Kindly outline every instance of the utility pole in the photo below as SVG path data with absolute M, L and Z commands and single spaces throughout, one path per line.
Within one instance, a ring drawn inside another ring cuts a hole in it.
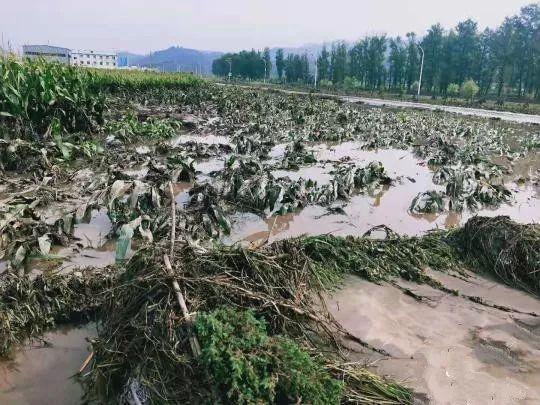
M 263 81 L 266 85 L 267 69 L 267 63 L 265 58 L 264 61 L 264 79 Z
M 421 45 L 417 44 L 417 45 L 421 51 L 422 55 L 421 61 L 421 65 L 419 78 L 418 85 L 417 97 L 417 101 L 419 101 L 420 93 L 421 89 L 422 77 L 423 73 L 424 57 L 424 51 Z
M 229 64 L 229 70 L 228 79 L 230 83 L 232 76 L 232 61 L 233 60 L 229 59 L 227 61 Z

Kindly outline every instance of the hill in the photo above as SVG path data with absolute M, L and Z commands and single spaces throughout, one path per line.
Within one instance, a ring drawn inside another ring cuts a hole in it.
M 221 56 L 222 52 L 203 51 L 180 47 L 171 47 L 166 49 L 154 52 L 146 56 L 134 55 L 135 57 L 140 56 L 139 58 L 132 58 L 135 62 L 134 64 L 139 66 L 156 68 L 162 71 L 184 71 L 195 72 L 205 74 L 210 74 L 213 60 Z

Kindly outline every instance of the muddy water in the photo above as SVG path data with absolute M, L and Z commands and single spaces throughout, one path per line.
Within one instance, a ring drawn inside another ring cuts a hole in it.
M 93 210 L 87 222 L 78 223 L 74 225 L 74 231 L 73 235 L 76 241 L 69 246 L 65 247 L 59 246 L 52 246 L 50 253 L 50 257 L 46 259 L 39 258 L 35 259 L 30 259 L 26 265 L 26 271 L 36 274 L 52 270 L 60 272 L 68 272 L 77 268 L 92 267 L 102 268 L 115 263 L 116 239 L 109 237 L 112 230 L 112 224 L 108 218 L 106 208 L 98 210 Z
M 426 162 L 415 157 L 410 151 L 395 149 L 372 151 L 363 150 L 358 142 L 346 142 L 338 145 L 330 146 L 323 144 L 312 147 L 319 164 L 304 167 L 297 171 L 278 170 L 273 172 L 276 177 L 307 178 L 323 183 L 330 181 L 331 162 L 347 159 L 359 166 L 363 166 L 372 161 L 380 161 L 384 166 L 389 176 L 395 180 L 393 185 L 386 187 L 374 194 L 363 194 L 354 196 L 347 202 L 336 202 L 333 206 L 340 206 L 346 214 L 329 213 L 324 207 L 310 206 L 298 212 L 264 220 L 260 218 L 238 214 L 233 216 L 233 232 L 227 242 L 247 241 L 252 242 L 260 241 L 270 236 L 270 241 L 307 234 L 362 235 L 373 226 L 384 224 L 401 234 L 412 235 L 419 235 L 436 228 L 448 229 L 463 224 L 474 214 L 487 216 L 506 215 L 521 223 L 540 222 L 540 186 L 529 181 L 521 184 L 515 183 L 511 180 L 522 178 L 534 178 L 538 166 L 536 158 L 519 160 L 510 165 L 513 169 L 513 175 L 508 177 L 508 186 L 514 193 L 514 200 L 495 209 L 483 209 L 476 213 L 465 211 L 461 213 L 449 212 L 438 214 L 414 214 L 409 212 L 410 203 L 418 193 L 430 190 L 438 190 L 443 191 L 445 187 L 434 184 L 432 180 L 434 174 L 427 166 Z M 281 146 L 273 148 L 273 156 L 277 159 L 285 148 Z
M 464 298 L 446 294 L 427 286 L 399 282 L 425 298 L 423 302 L 419 302 L 387 284 L 376 285 L 352 276 L 345 280 L 343 289 L 327 298 L 328 308 L 339 322 L 351 333 L 376 347 L 386 350 L 392 357 L 382 359 L 370 353 L 360 353 L 353 351 L 349 354 L 352 361 L 375 361 L 375 371 L 403 381 L 430 404 L 540 404 L 540 318 L 504 312 L 476 304 Z M 471 281 L 453 280 L 451 276 L 441 277 L 442 282 L 483 297 L 496 304 L 516 307 L 520 309 L 540 313 L 540 301 L 524 293 L 499 284 L 494 292 L 492 282 L 476 275 Z M 350 343 L 352 349 L 361 350 Z
M 13 360 L 0 362 L 0 404 L 21 405 L 47 404 L 64 405 L 77 404 L 81 403 L 82 389 L 78 383 L 72 378 L 79 370 L 89 353 L 86 338 L 96 336 L 95 325 L 78 328 L 64 328 L 48 333 L 44 337 L 47 345 L 37 343 L 19 350 L 15 355 Z

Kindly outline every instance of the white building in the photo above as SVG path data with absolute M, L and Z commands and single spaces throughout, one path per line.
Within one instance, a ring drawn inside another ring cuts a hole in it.
M 76 66 L 80 66 L 96 68 L 109 69 L 114 69 L 118 67 L 118 57 L 116 53 L 106 52 L 101 52 L 93 50 L 71 50 L 69 60 L 70 65 Z

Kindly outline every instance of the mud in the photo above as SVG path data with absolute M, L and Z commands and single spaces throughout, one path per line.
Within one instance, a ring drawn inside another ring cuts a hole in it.
M 13 360 L 0 362 L 0 403 L 14 405 L 30 405 L 47 404 L 68 405 L 81 403 L 82 389 L 79 384 L 73 377 L 79 370 L 89 353 L 86 338 L 97 335 L 94 324 L 79 328 L 73 327 L 60 329 L 46 334 L 43 339 L 46 344 L 37 342 L 16 352 Z
M 349 277 L 345 281 L 343 288 L 327 299 L 328 307 L 337 320 L 350 332 L 373 346 L 386 350 L 392 356 L 388 358 L 379 358 L 367 353 L 349 352 L 351 360 L 372 362 L 376 371 L 405 382 L 417 392 L 418 400 L 434 404 L 540 404 L 540 318 L 505 312 L 476 304 L 462 297 L 450 295 L 427 286 L 400 281 L 399 284 L 425 298 L 420 302 L 404 294 L 390 284 L 376 285 L 354 277 Z M 540 302 L 535 298 L 524 293 L 499 284 L 495 292 L 491 281 L 476 276 L 467 282 L 462 280 L 448 284 L 466 291 L 474 291 L 476 295 L 489 297 L 496 305 L 515 306 L 540 313 Z M 351 349 L 360 350 L 351 343 Z

